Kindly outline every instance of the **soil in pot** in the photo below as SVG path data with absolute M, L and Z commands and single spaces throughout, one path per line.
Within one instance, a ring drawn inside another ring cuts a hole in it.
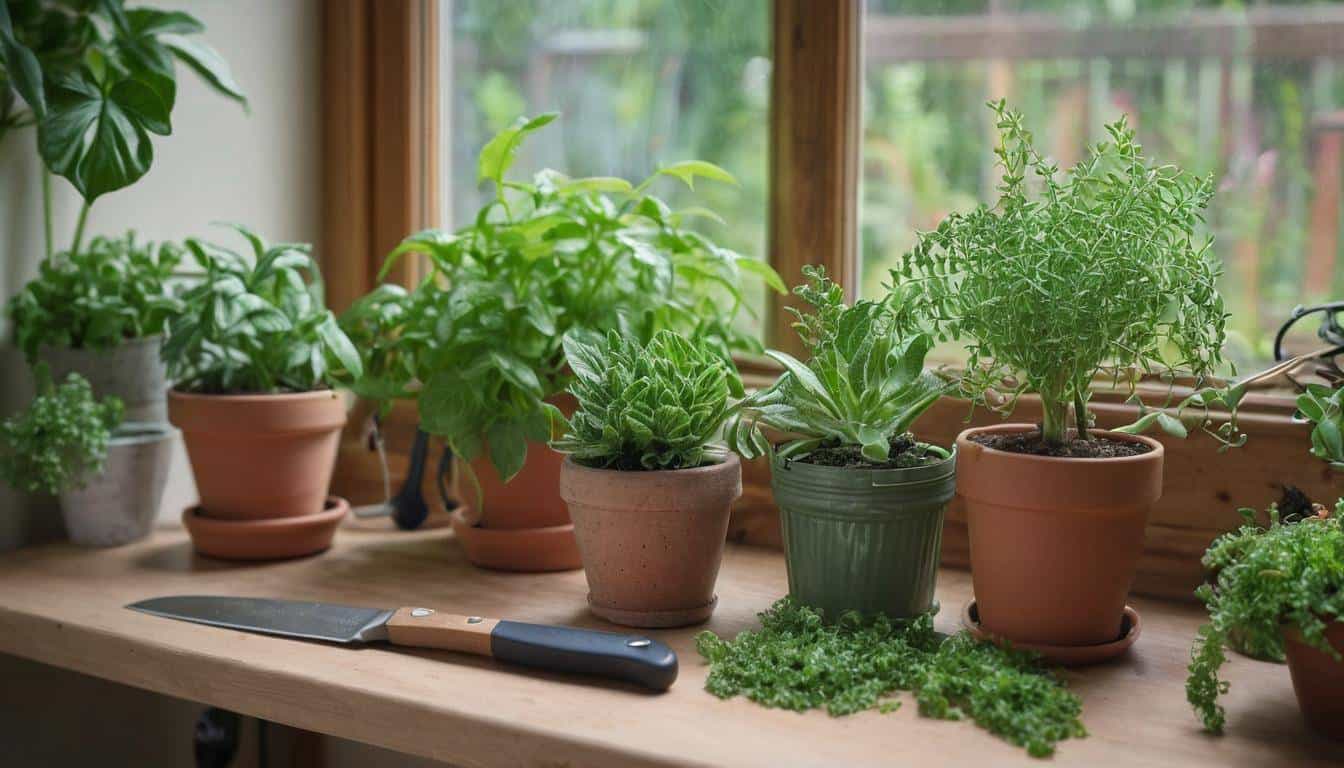
M 714 590 L 724 548 L 731 504 L 741 495 L 741 466 L 736 454 L 727 454 L 722 461 L 697 468 L 663 471 L 619 471 L 586 467 L 566 458 L 562 467 L 559 490 L 570 511 L 590 591 L 588 599 L 592 612 L 614 623 L 640 627 L 684 626 L 708 620 L 717 600 Z
M 248 520 L 314 515 L 324 508 L 346 412 L 344 400 L 332 390 L 264 395 L 198 395 L 169 391 L 170 421 L 181 429 L 199 493 L 203 515 L 217 519 Z
M 105 469 L 101 474 L 88 480 L 84 487 L 67 491 L 60 495 L 60 505 L 70 541 L 80 546 L 101 547 L 119 546 L 145 538 L 151 531 L 162 499 L 171 460 L 173 431 L 165 424 L 143 423 L 124 423 L 114 434 L 109 443 Z
M 1305 643 L 1298 629 L 1291 627 L 1284 630 L 1285 651 L 1295 693 L 1305 720 L 1312 729 L 1333 740 L 1344 741 L 1344 660 L 1337 659 Z M 1326 641 L 1344 657 L 1344 622 L 1336 621 L 1326 629 Z
M 1109 441 L 1143 445 L 1149 450 L 1111 458 L 1079 458 L 1036 455 L 996 449 L 985 444 L 986 439 L 1027 437 L 1038 431 L 1033 425 L 1009 424 L 963 431 L 957 440 L 959 463 L 957 493 L 966 502 L 973 583 L 980 622 L 987 632 L 1015 643 L 1054 646 L 1096 645 L 1113 642 L 1120 634 L 1124 608 L 1142 548 L 1149 509 L 1161 494 L 1164 451 L 1160 443 L 1147 437 L 1097 431 L 1091 434 Z
M 830 621 L 849 610 L 906 619 L 932 609 L 945 509 L 955 490 L 956 454 L 931 446 L 927 452 L 903 449 L 888 462 L 897 466 L 863 466 L 860 460 L 841 467 L 813 460 L 791 461 L 776 457 L 772 465 L 772 491 L 780 510 L 790 594 L 795 601 L 819 611 Z

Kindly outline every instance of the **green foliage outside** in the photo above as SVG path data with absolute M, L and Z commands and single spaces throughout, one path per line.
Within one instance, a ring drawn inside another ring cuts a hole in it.
M 712 665 L 705 689 L 722 699 L 742 695 L 764 706 L 799 711 L 823 707 L 836 717 L 877 707 L 886 713 L 900 706 L 891 696 L 899 691 L 912 691 L 922 716 L 948 720 L 968 719 L 1038 758 L 1052 755 L 1059 740 L 1087 736 L 1080 719 L 1082 702 L 1055 675 L 1040 667 L 1032 655 L 976 641 L 964 631 L 949 638 L 934 631 L 931 613 L 902 623 L 881 615 L 867 619 L 850 611 L 831 624 L 815 611 L 785 597 L 759 616 L 763 626 L 727 641 L 706 630 L 695 637 L 698 651 Z
M 719 439 L 723 423 L 733 409 L 730 398 L 743 396 L 742 383 L 731 363 L 711 349 L 665 329 L 644 346 L 611 330 L 605 339 L 582 339 L 574 333 L 564 339 L 565 356 L 575 376 L 568 390 L 580 403 L 564 436 L 550 445 L 586 466 L 623 470 L 671 470 L 698 467 L 710 462 L 711 444 Z
M 180 246 L 170 243 L 157 244 L 137 242 L 133 232 L 119 239 L 94 237 L 86 249 L 41 262 L 39 274 L 11 299 L 8 308 L 13 324 L 14 341 L 31 364 L 43 346 L 89 349 L 109 349 L 129 340 L 162 334 L 168 317 L 183 307 L 166 287 L 183 254 Z
M 88 382 L 76 374 L 71 374 L 58 386 L 52 382 L 49 370 L 44 364 L 36 368 L 37 395 L 26 409 L 8 418 L 0 426 L 0 479 L 20 492 L 58 494 L 67 490 L 83 487 L 87 480 L 103 472 L 111 433 L 121 422 L 123 406 L 114 396 L 97 401 Z
M 871 462 L 886 462 L 893 439 L 906 433 L 913 422 L 943 394 L 955 387 L 924 369 L 924 359 L 931 346 L 931 337 L 908 326 L 894 308 L 902 299 L 894 293 L 881 302 L 862 300 L 849 307 L 844 304 L 842 288 L 828 280 L 822 268 L 804 267 L 808 282 L 795 288 L 795 293 L 812 308 L 807 314 L 789 307 L 797 319 L 794 325 L 810 354 L 806 364 L 786 353 L 774 350 L 765 353 L 785 367 L 785 372 L 772 386 L 748 397 L 726 431 L 730 447 L 749 459 L 770 450 L 758 427 L 763 425 L 795 436 L 778 453 L 785 458 L 803 458 L 820 447 L 859 446 L 863 457 Z
M 255 394 L 309 391 L 359 379 L 363 371 L 360 355 L 324 303 L 322 282 L 308 244 L 267 245 L 263 239 L 243 226 L 231 225 L 249 244 L 250 253 L 245 254 L 195 239 L 188 239 L 185 246 L 206 274 L 200 282 L 182 294 L 183 310 L 168 321 L 169 334 L 161 352 L 169 373 L 179 391 L 207 394 Z
M 6 0 L 0 4 L 0 141 L 11 130 L 35 125 L 37 150 L 44 164 L 43 199 L 47 259 L 54 255 L 50 173 L 65 177 L 84 199 L 69 252 L 79 254 L 89 207 L 99 196 L 133 184 L 147 173 L 154 159 L 151 135 L 166 136 L 172 132 L 171 117 L 177 91 L 176 62 L 181 62 L 196 72 L 214 91 L 245 105 L 246 99 L 220 54 L 194 37 L 204 32 L 204 26 L 188 13 L 141 7 L 127 9 L 121 0 Z
M 569 334 L 617 332 L 644 343 L 663 330 L 676 330 L 727 362 L 732 351 L 760 352 L 756 336 L 742 332 L 732 321 L 744 307 L 743 276 L 783 291 L 782 281 L 767 265 L 721 246 L 687 225 L 690 220 L 716 215 L 703 207 L 674 208 L 652 192 L 656 185 L 680 185 L 690 190 L 736 183 L 726 171 L 706 161 L 684 161 L 663 166 L 637 185 L 615 177 L 572 178 L 547 168 L 525 183 L 507 175 L 526 137 L 554 120 L 554 114 L 520 119 L 485 145 L 478 160 L 478 178 L 494 187 L 496 196 L 477 213 L 472 224 L 454 232 L 433 230 L 411 236 L 389 256 L 386 269 L 409 253 L 427 254 L 431 274 L 412 292 L 383 287 L 342 315 L 342 323 L 365 354 L 366 377 L 355 385 L 359 394 L 380 399 L 417 396 L 423 428 L 444 438 L 457 455 L 469 460 L 486 452 L 502 478 L 509 479 L 524 465 L 528 444 L 552 437 L 560 412 L 545 400 L 563 392 L 571 379 L 563 344 Z
M 1340 501 L 1328 517 L 1310 517 L 1291 524 L 1280 520 L 1276 507 L 1269 508 L 1269 527 L 1262 527 L 1255 521 L 1254 510 L 1241 509 L 1246 522 L 1239 530 L 1222 535 L 1208 549 L 1202 561 L 1214 576 L 1195 593 L 1207 606 L 1210 621 L 1200 629 L 1193 648 L 1186 687 L 1187 698 L 1207 730 L 1220 734 L 1225 726 L 1225 710 L 1216 701 L 1230 685 L 1218 675 L 1226 660 L 1224 647 L 1233 637 L 1242 647 L 1272 656 L 1281 654 L 1283 628 L 1297 627 L 1306 643 L 1338 659 L 1323 633 L 1329 624 L 1344 618 L 1344 499 Z

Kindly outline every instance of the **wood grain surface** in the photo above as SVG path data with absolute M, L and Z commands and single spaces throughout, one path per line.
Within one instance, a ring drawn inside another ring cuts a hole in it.
M 168 529 L 137 545 L 102 552 L 61 545 L 18 551 L 0 561 L 0 651 L 141 688 L 231 709 L 256 717 L 468 766 L 739 766 L 1046 765 L 968 723 L 921 719 L 910 702 L 891 715 L 868 712 L 845 718 L 764 709 L 744 699 L 721 701 L 702 690 L 707 668 L 693 649 L 694 628 L 650 633 L 670 644 L 681 656 L 681 677 L 671 691 L 661 695 L 580 678 L 524 672 L 465 654 L 380 647 L 350 648 L 277 638 L 172 621 L 123 609 L 124 604 L 149 597 L 181 593 L 283 597 L 383 607 L 423 606 L 454 613 L 612 629 L 586 612 L 584 574 L 504 574 L 471 568 L 449 531 L 402 533 L 345 529 L 332 552 L 284 563 L 234 565 L 196 557 L 182 532 Z M 1082 699 L 1090 738 L 1062 743 L 1053 764 L 1088 766 L 1327 766 L 1344 762 L 1344 747 L 1310 735 L 1301 723 L 1285 667 L 1231 657 L 1227 737 L 1204 736 L 1184 699 L 1183 681 L 1190 641 L 1201 618 L 1197 607 L 1138 599 L 1146 630 L 1129 656 L 1115 663 L 1065 675 Z M 706 628 L 727 636 L 758 625 L 754 616 L 786 591 L 785 569 L 779 552 L 730 545 L 719 581 L 719 609 Z M 948 570 L 939 577 L 940 628 L 951 631 L 970 590 L 969 574 Z

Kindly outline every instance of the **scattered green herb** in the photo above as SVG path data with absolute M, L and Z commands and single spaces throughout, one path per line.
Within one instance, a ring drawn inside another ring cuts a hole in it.
M 488 142 L 479 155 L 478 179 L 494 186 L 495 198 L 482 208 L 471 225 L 455 232 L 431 230 L 408 237 L 389 257 L 384 271 L 409 252 L 427 255 L 431 272 L 413 292 L 382 291 L 343 314 L 342 323 L 362 344 L 369 374 L 359 390 L 374 397 L 418 397 L 423 428 L 444 438 L 458 456 L 470 460 L 486 451 L 505 482 L 523 467 L 529 441 L 546 432 L 540 426 L 557 415 L 544 401 L 564 391 L 570 380 L 562 339 L 573 332 L 603 335 L 612 330 L 646 343 L 662 330 L 676 330 L 728 359 L 731 350 L 759 351 L 760 343 L 733 325 L 744 306 L 740 283 L 744 272 L 781 291 L 780 277 L 764 262 L 736 254 L 686 225 L 704 209 L 674 210 L 648 190 L 662 178 L 692 186 L 697 179 L 735 184 L 732 176 L 712 163 L 692 161 L 668 165 L 637 185 L 620 178 L 570 178 L 549 168 L 536 174 L 530 184 L 505 178 L 524 139 L 556 118 L 549 114 L 530 119 L 522 118 Z
M 117 398 L 108 396 L 100 402 L 95 399 L 90 384 L 77 374 L 71 373 L 61 385 L 54 385 L 46 364 L 38 364 L 35 368 L 37 395 L 27 408 L 5 420 L 0 426 L 0 479 L 17 490 L 30 493 L 44 492 L 54 495 L 66 490 L 82 487 L 87 479 L 103 471 L 111 433 L 121 421 L 123 406 Z
M 169 315 L 181 310 L 181 302 L 171 295 L 166 285 L 182 257 L 182 249 L 174 244 L 138 243 L 133 232 L 117 240 L 96 236 L 82 252 L 61 255 L 41 263 L 39 275 L 14 296 L 8 307 L 14 326 L 14 340 L 30 363 L 35 361 L 42 346 L 102 349 L 114 347 L 126 340 L 161 334 Z
M 920 234 L 918 243 L 891 274 L 893 288 L 906 294 L 905 308 L 936 330 L 940 339 L 967 339 L 969 355 L 961 390 L 974 403 L 1006 414 L 1024 392 L 1038 392 L 1043 408 L 1042 438 L 1053 446 L 1066 443 L 1070 407 L 1080 429 L 1090 424 L 1086 406 L 1094 377 L 1107 371 L 1133 388 L 1141 373 L 1182 371 L 1199 378 L 1212 374 L 1221 362 L 1226 312 L 1216 287 L 1222 266 L 1210 253 L 1211 240 L 1199 241 L 1196 230 L 1213 192 L 1212 178 L 1198 178 L 1171 165 L 1149 165 L 1124 118 L 1106 127 L 1112 142 L 1098 144 L 1060 180 L 1057 167 L 1036 152 L 1021 115 L 999 102 L 991 103 L 1001 140 L 995 151 L 1003 174 L 997 205 L 949 215 L 934 231 Z M 1244 442 L 1235 425 L 1235 410 L 1245 388 L 1201 389 L 1177 406 L 1203 408 L 1202 428 L 1226 446 Z M 1157 425 L 1176 436 L 1187 433 L 1180 416 L 1151 410 L 1129 432 Z M 1213 430 L 1208 415 L 1210 407 L 1230 408 L 1234 418 Z M 1029 174 L 1042 191 L 1029 195 Z
M 233 225 L 252 247 L 250 256 L 194 239 L 187 240 L 187 248 L 206 273 L 204 279 L 183 294 L 184 311 L 169 320 L 169 335 L 161 354 L 178 389 L 205 394 L 299 392 L 333 386 L 344 378 L 357 380 L 362 374 L 361 356 L 324 304 L 322 283 L 308 244 L 269 245 L 245 227 Z
M 1216 539 L 1203 556 L 1204 565 L 1214 574 L 1212 583 L 1204 584 L 1195 592 L 1209 610 L 1209 622 L 1200 628 L 1192 650 L 1186 687 L 1187 698 L 1207 730 L 1221 734 L 1225 724 L 1225 711 L 1216 698 L 1227 691 L 1230 683 L 1217 675 L 1226 659 L 1223 647 L 1234 634 L 1247 648 L 1263 650 L 1281 649 L 1283 626 L 1296 626 L 1308 644 L 1337 657 L 1323 635 L 1328 624 L 1344 617 L 1344 502 L 1341 498 L 1332 516 L 1310 517 L 1293 524 L 1281 522 L 1276 507 L 1270 507 L 1268 528 L 1258 525 L 1253 510 L 1242 509 L 1247 524 Z
M 612 330 L 604 340 L 584 341 L 575 333 L 564 338 L 565 355 L 575 375 L 569 390 L 580 403 L 564 437 L 552 443 L 554 450 L 571 455 L 585 465 L 622 470 L 668 470 L 702 466 L 731 409 L 729 396 L 742 397 L 743 387 L 736 370 L 712 350 L 692 342 L 672 331 L 661 331 L 644 347 Z
M 837 717 L 878 706 L 884 712 L 896 708 L 882 699 L 895 691 L 908 690 L 914 693 L 921 716 L 951 720 L 967 718 L 1039 758 L 1052 754 L 1058 741 L 1087 734 L 1080 720 L 1081 703 L 1052 672 L 1042 669 L 1032 655 L 977 642 L 964 632 L 949 638 L 934 632 L 931 613 L 906 622 L 895 622 L 884 616 L 866 619 L 853 612 L 843 615 L 837 623 L 827 624 L 818 613 L 785 597 L 761 615 L 762 629 L 743 632 L 728 642 L 707 631 L 696 637 L 698 651 L 713 665 L 705 687 L 720 699 L 741 695 L 768 707 L 803 710 L 823 707 Z
M 758 428 L 761 424 L 796 436 L 778 451 L 785 458 L 801 459 L 818 450 L 851 446 L 860 448 L 862 458 L 877 465 L 888 461 L 894 439 L 905 434 L 916 418 L 953 386 L 922 368 L 931 344 L 930 337 L 901 323 L 891 305 L 897 296 L 878 302 L 864 300 L 846 307 L 841 287 L 828 280 L 822 267 L 803 267 L 808 282 L 793 291 L 813 309 L 807 315 L 790 307 L 797 320 L 793 326 L 811 353 L 807 365 L 785 352 L 770 350 L 765 353 L 781 363 L 786 371 L 772 386 L 747 398 L 727 429 L 729 446 L 748 458 L 767 453 L 770 447 Z

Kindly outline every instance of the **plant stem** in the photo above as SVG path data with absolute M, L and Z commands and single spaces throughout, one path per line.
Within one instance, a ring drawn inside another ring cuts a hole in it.
M 1088 416 L 1085 402 L 1080 392 L 1075 392 L 1074 401 L 1075 418 L 1078 438 L 1085 440 L 1090 440 L 1090 433 L 1088 429 Z
M 1056 398 L 1050 398 L 1042 394 L 1042 399 L 1043 418 L 1041 427 L 1043 440 L 1049 445 L 1063 445 L 1067 439 L 1067 420 L 1068 404 Z
M 54 241 L 53 230 L 52 195 L 51 173 L 43 163 L 42 176 L 43 210 L 45 253 L 46 258 L 49 262 L 53 256 Z
M 84 229 L 87 217 L 90 207 L 90 203 L 86 201 L 82 207 L 78 218 L 73 242 L 70 253 L 77 254 L 82 243 Z

